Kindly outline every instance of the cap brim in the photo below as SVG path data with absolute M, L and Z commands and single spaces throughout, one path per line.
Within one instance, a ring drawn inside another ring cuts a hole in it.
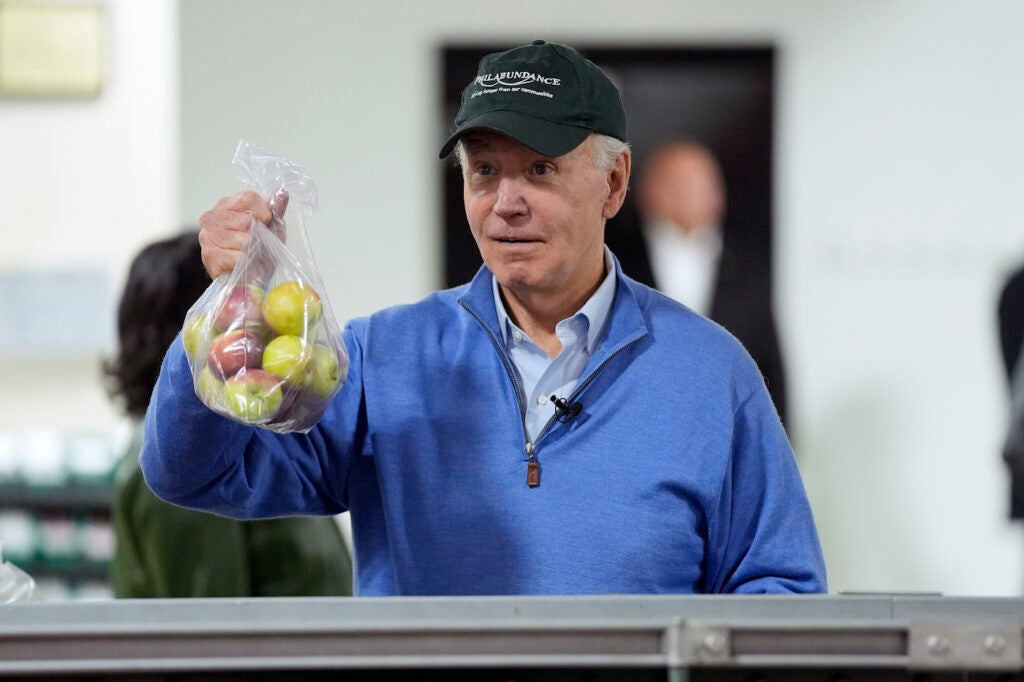
M 489 111 L 466 121 L 444 142 L 438 158 L 444 159 L 449 155 L 459 139 L 468 133 L 477 130 L 489 130 L 503 134 L 545 156 L 554 157 L 561 156 L 573 150 L 587 138 L 592 131 L 587 128 L 556 123 L 518 112 L 502 111 Z

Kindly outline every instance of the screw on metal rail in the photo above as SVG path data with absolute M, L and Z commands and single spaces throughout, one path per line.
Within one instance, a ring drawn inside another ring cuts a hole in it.
M 984 642 L 984 648 L 986 653 L 992 656 L 1000 656 L 1005 652 L 1007 645 L 1006 639 L 998 634 L 993 634 L 985 637 Z
M 718 634 L 709 634 L 702 640 L 702 647 L 705 652 L 713 656 L 721 656 L 725 651 L 726 643 L 724 637 Z
M 950 651 L 950 644 L 948 638 L 940 635 L 930 635 L 926 640 L 926 645 L 930 654 L 937 656 L 944 656 Z

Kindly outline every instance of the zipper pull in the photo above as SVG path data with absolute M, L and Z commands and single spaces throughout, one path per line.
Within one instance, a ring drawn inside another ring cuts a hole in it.
M 532 442 L 528 441 L 526 445 L 526 453 L 528 457 L 527 477 L 526 480 L 528 486 L 532 488 L 540 486 L 540 467 L 533 452 L 534 448 Z

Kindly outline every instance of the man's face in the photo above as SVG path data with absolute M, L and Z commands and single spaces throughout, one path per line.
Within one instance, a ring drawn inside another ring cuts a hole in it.
M 650 218 L 667 219 L 687 233 L 698 227 L 718 228 L 725 208 L 725 191 L 717 163 L 710 153 L 700 147 L 688 144 L 676 144 L 664 149 L 654 157 L 644 178 L 640 193 L 643 209 Z
M 604 272 L 603 249 L 605 220 L 618 210 L 625 188 L 618 189 L 614 171 L 602 171 L 595 166 L 590 139 L 561 157 L 546 157 L 500 134 L 480 131 L 464 138 L 466 161 L 463 168 L 465 209 L 470 227 L 484 261 L 503 287 L 521 299 L 537 295 L 561 297 L 566 300 L 580 297 L 597 286 Z

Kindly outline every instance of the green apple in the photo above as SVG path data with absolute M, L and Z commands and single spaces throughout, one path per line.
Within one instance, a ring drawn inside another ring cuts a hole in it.
M 322 302 L 317 292 L 307 285 L 296 280 L 290 280 L 278 285 L 269 291 L 263 300 L 261 308 L 264 320 L 273 330 L 282 335 L 303 335 L 322 315 Z
M 271 374 L 292 384 L 300 385 L 305 383 L 307 368 L 311 358 L 311 347 L 302 337 L 291 335 L 282 335 L 274 338 L 267 344 L 262 356 L 262 368 Z
M 198 313 L 186 320 L 182 333 L 182 339 L 185 350 L 189 358 L 194 361 L 208 346 L 214 335 L 214 331 L 209 323 L 208 314 Z
M 312 355 L 307 367 L 306 383 L 312 393 L 319 398 L 326 398 L 332 395 L 340 385 L 344 378 L 341 372 L 338 353 L 332 348 L 323 344 L 315 344 L 312 350 Z
M 224 383 L 218 379 L 209 367 L 205 367 L 200 374 L 197 383 L 197 395 L 206 405 L 212 408 L 224 406 Z
M 224 382 L 225 400 L 231 413 L 242 421 L 250 423 L 264 422 L 272 418 L 281 406 L 283 396 L 279 379 L 264 370 L 254 369 L 244 369 Z

